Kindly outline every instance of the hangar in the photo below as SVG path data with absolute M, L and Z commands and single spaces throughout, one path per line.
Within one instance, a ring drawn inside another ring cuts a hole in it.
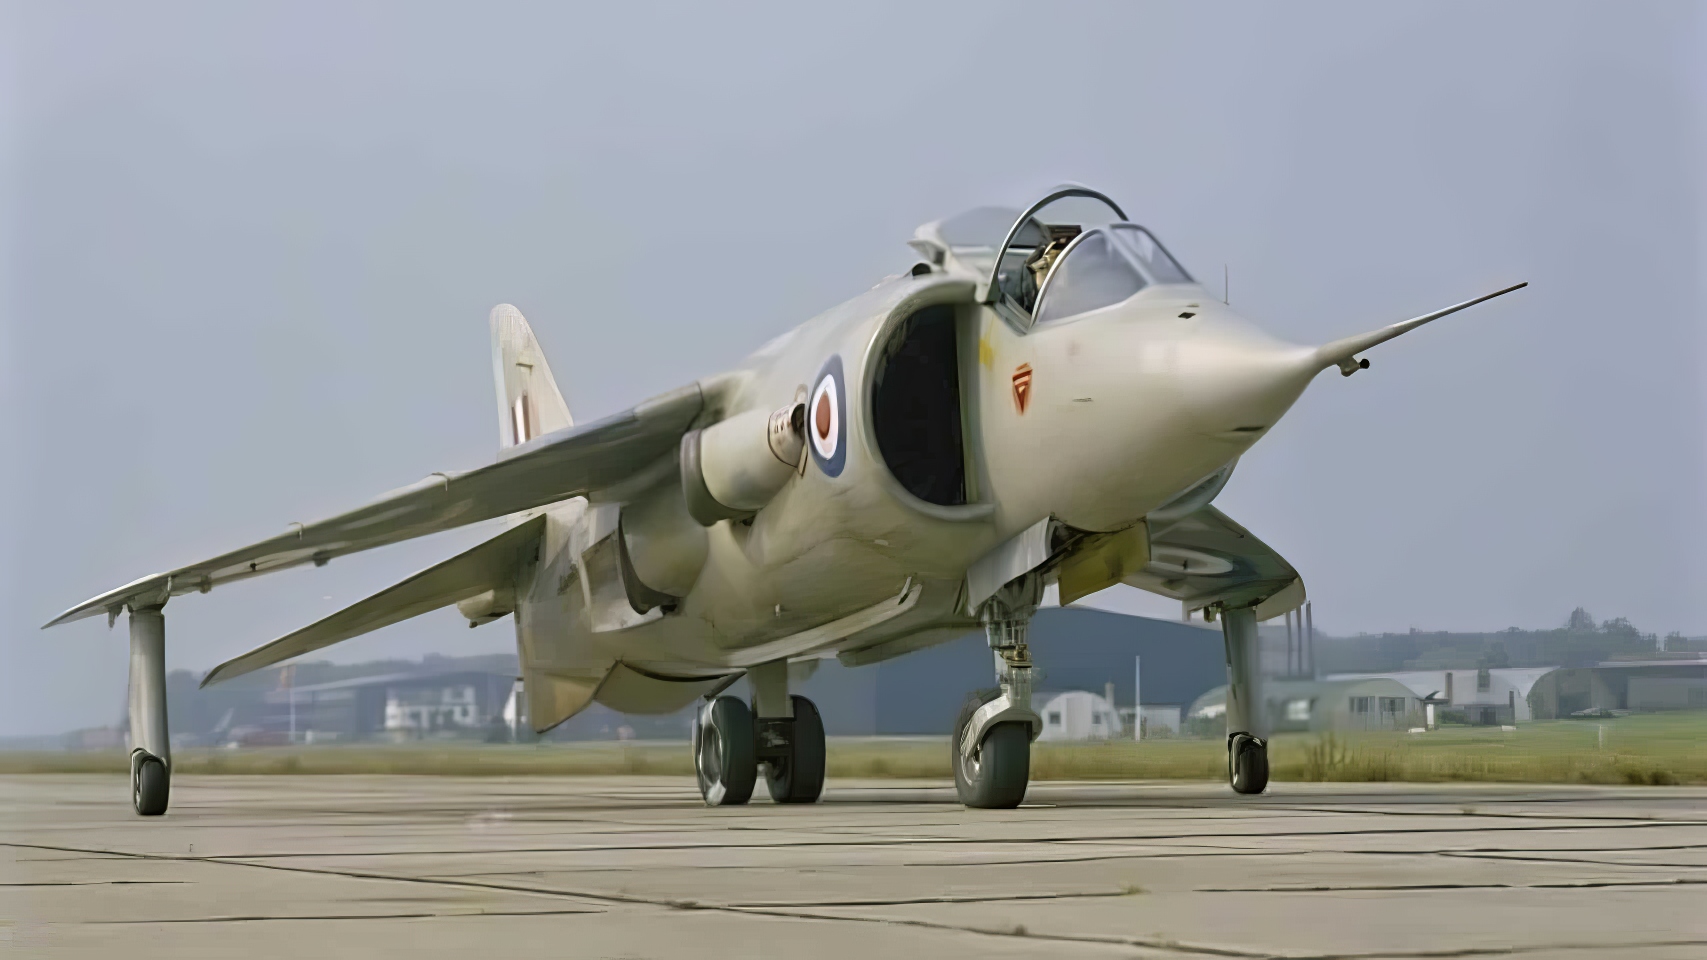
M 1658 660 L 1606 661 L 1590 667 L 1556 669 L 1538 679 L 1530 698 L 1530 704 L 1535 716 L 1541 719 L 1564 718 L 1572 715 L 1615 711 L 1650 712 L 1707 708 L 1707 658 L 1679 658 Z

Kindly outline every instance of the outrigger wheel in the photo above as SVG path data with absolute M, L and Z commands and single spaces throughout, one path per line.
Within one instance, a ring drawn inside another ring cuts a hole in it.
M 961 749 L 961 742 L 975 712 L 986 703 L 996 698 L 1000 691 L 992 689 L 970 696 L 959 710 L 950 747 L 958 797 L 965 806 L 974 808 L 1007 809 L 1017 807 L 1025 795 L 1029 776 L 1030 730 L 1024 722 L 1002 722 L 989 728 L 973 757 L 965 757 Z
M 169 774 L 163 760 L 143 752 L 133 765 L 132 776 L 133 807 L 139 816 L 159 816 L 166 812 L 169 795 Z
M 702 707 L 694 728 L 693 748 L 697 778 L 702 797 L 708 806 L 746 804 L 750 799 L 756 782 L 755 729 L 752 713 L 745 702 L 732 696 L 721 696 Z
M 1229 739 L 1229 776 L 1232 789 L 1239 794 L 1260 794 L 1265 790 L 1269 777 L 1269 766 L 1266 749 L 1266 742 L 1246 733 L 1235 733 Z

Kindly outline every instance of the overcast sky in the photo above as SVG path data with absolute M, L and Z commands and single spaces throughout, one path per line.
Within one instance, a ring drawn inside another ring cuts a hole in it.
M 127 638 L 98 618 L 42 633 L 37 627 L 65 607 L 131 579 L 253 541 L 428 475 L 489 461 L 496 444 L 485 314 L 497 302 L 515 302 L 534 325 L 576 416 L 590 420 L 733 364 L 761 342 L 913 262 L 905 243 L 916 224 L 985 203 L 1024 204 L 1053 183 L 1075 179 L 1108 191 L 1216 290 L 1227 263 L 1233 306 L 1285 339 L 1313 344 L 1418 314 L 1524 279 L 1531 288 L 1372 350 L 1373 369 L 1348 380 L 1326 374 L 1241 465 L 1219 503 L 1304 572 L 1319 628 L 1332 632 L 1557 626 L 1574 605 L 1656 632 L 1707 633 L 1707 406 L 1702 235 L 1707 19 L 1700 4 L 1044 4 L 779 5 L 742 11 L 691 5 L 27 4 L 4 7 L 0 174 L 4 264 L 0 734 L 43 733 L 114 721 L 122 714 Z M 481 535 L 468 530 L 175 600 L 169 608 L 169 665 L 204 670 L 434 562 Z M 512 649 L 508 623 L 471 632 L 448 610 L 333 648 L 334 659 Z

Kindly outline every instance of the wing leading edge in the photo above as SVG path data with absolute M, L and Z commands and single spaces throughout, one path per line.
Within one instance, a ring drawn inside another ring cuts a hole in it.
M 214 586 L 309 563 L 320 565 L 340 556 L 534 508 L 616 484 L 663 456 L 674 452 L 682 435 L 704 408 L 702 389 L 697 384 L 651 399 L 624 413 L 552 433 L 503 451 L 496 462 L 465 472 L 439 473 L 351 511 L 318 522 L 296 525 L 288 532 L 204 561 L 139 579 L 74 606 L 44 625 L 50 627 L 102 613 L 116 615 L 123 607 L 163 603 L 172 596 L 211 590 Z
M 1305 601 L 1304 583 L 1292 566 L 1274 550 L 1213 506 L 1205 506 L 1176 520 L 1153 526 L 1150 531 L 1150 561 L 1123 581 L 1129 585 L 1181 601 L 1189 612 L 1220 604 L 1230 607 L 1255 605 L 1258 621 L 1282 615 Z
M 203 679 L 201 686 L 236 677 L 493 590 L 513 585 L 520 567 L 534 556 L 546 520 L 538 515 L 446 561 L 441 562 L 336 613 L 218 666 Z

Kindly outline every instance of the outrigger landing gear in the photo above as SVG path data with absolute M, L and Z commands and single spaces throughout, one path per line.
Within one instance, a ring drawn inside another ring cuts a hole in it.
M 1033 573 L 1002 586 L 981 608 L 987 639 L 994 655 L 999 689 L 972 696 L 959 712 L 951 747 L 957 794 L 967 807 L 1002 809 L 1016 807 L 1024 797 L 1028 783 L 1030 744 L 1041 731 L 1041 720 L 1031 706 L 1032 664 L 1027 643 L 1028 625 L 1041 597 L 1042 581 Z
M 808 698 L 788 693 L 787 661 L 778 661 L 749 668 L 748 679 L 754 691 L 753 707 L 730 695 L 705 702 L 694 726 L 694 757 L 701 794 L 708 806 L 747 804 L 756 784 L 759 764 L 764 764 L 767 790 L 777 803 L 811 803 L 819 800 L 824 782 L 826 761 L 824 728 L 818 710 Z
M 1269 776 L 1267 752 L 1269 729 L 1262 699 L 1258 633 L 1254 607 L 1245 607 L 1221 611 L 1229 680 L 1226 711 L 1229 783 L 1234 791 L 1241 794 L 1261 794 L 1266 788 Z
M 165 813 L 169 802 L 170 758 L 164 659 L 164 622 L 162 604 L 129 608 L 129 623 L 131 646 L 129 690 L 129 720 L 132 743 L 130 762 L 131 791 L 135 813 L 144 816 L 157 816 Z

